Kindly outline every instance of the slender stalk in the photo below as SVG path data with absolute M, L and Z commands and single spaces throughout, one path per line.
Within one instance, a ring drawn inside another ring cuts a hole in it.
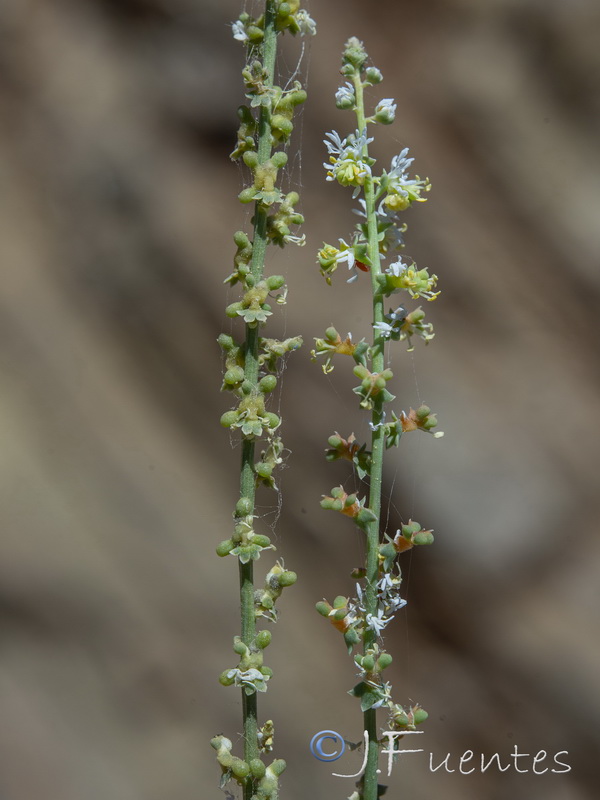
M 242 642 L 249 647 L 253 644 L 256 633 L 256 624 L 254 600 L 254 577 L 253 560 L 245 564 L 240 562 L 239 569 Z M 276 0 L 266 0 L 264 35 L 262 46 L 262 62 L 266 75 L 265 84 L 267 89 L 273 88 L 277 44 L 276 19 Z M 249 694 L 242 688 L 243 727 L 244 739 L 244 759 L 247 763 L 259 757 L 257 693 Z M 256 202 L 255 210 L 251 272 L 257 283 L 263 276 L 267 243 L 267 227 L 268 209 L 260 202 Z M 240 484 L 240 499 L 250 500 L 252 516 L 255 508 L 255 476 L 254 472 L 255 450 L 255 440 L 244 439 L 242 449 Z M 259 368 L 258 358 L 259 342 L 259 328 L 246 325 L 244 372 L 245 380 L 253 387 L 257 386 Z M 272 150 L 272 137 L 270 123 L 271 108 L 262 105 L 258 123 L 258 164 L 264 164 L 270 158 Z M 250 800 L 254 792 L 255 781 L 249 776 L 243 787 L 243 800 Z
M 382 478 L 385 443 L 384 429 L 381 424 L 383 417 L 383 400 L 380 395 L 375 398 L 372 414 L 371 459 L 369 497 L 369 507 L 376 518 L 366 526 L 365 612 L 375 616 L 377 608 L 377 583 L 379 571 L 378 555 L 380 528 Z M 365 178 L 364 189 L 368 231 L 367 240 L 367 250 L 371 265 L 373 322 L 382 322 L 384 315 L 384 302 L 375 277 L 381 273 L 377 225 L 375 210 L 375 191 L 372 176 Z M 363 800 L 377 800 L 377 766 L 379 753 L 376 710 L 371 708 L 363 713 L 364 729 L 368 734 L 368 751 L 364 775 Z M 356 70 L 353 80 L 356 100 L 356 113 L 359 133 L 366 129 L 364 102 L 364 90 L 360 72 Z M 384 371 L 384 340 L 382 336 L 374 335 L 372 349 L 372 372 Z M 363 639 L 363 653 L 376 643 L 376 632 L 368 628 Z M 364 144 L 363 157 L 368 157 L 368 144 Z

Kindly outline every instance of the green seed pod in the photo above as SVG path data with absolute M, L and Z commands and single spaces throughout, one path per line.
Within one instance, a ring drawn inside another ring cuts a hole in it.
M 273 465 L 263 462 L 258 462 L 255 466 L 255 470 L 258 475 L 263 478 L 269 478 L 273 471 Z
M 286 570 L 278 576 L 278 581 L 281 587 L 287 587 L 293 585 L 297 580 L 297 574 L 292 571 Z
M 366 507 L 360 509 L 355 521 L 361 526 L 363 526 L 375 521 L 377 518 L 373 511 Z
M 275 759 L 270 766 L 271 771 L 277 776 L 280 776 L 286 768 L 286 764 L 285 760 L 281 759 Z
M 425 419 L 431 412 L 431 410 L 428 406 L 424 405 L 422 405 L 417 409 L 416 414 L 417 418 L 421 420 Z
M 223 350 L 228 351 L 232 349 L 235 345 L 233 338 L 229 335 L 223 333 L 218 336 L 217 342 Z
M 277 383 L 277 379 L 275 375 L 265 375 L 259 382 L 258 387 L 260 391 L 266 394 L 273 391 L 276 387 Z
M 224 427 L 229 428 L 238 422 L 238 412 L 235 410 L 231 410 L 226 412 L 221 416 L 220 420 L 220 424 Z
M 250 768 L 248 764 L 244 761 L 238 758 L 234 757 L 230 768 L 235 777 L 240 778 L 244 778 L 248 776 L 250 772 Z
M 369 372 L 366 367 L 361 365 L 357 365 L 353 368 L 353 372 L 355 376 L 361 379 L 369 378 Z
M 342 511 L 342 510 L 344 506 L 343 501 L 340 499 L 334 499 L 332 503 L 331 504 L 330 508 L 335 511 Z
M 250 771 L 253 777 L 259 779 L 263 777 L 266 771 L 266 768 L 264 764 L 259 758 L 253 759 L 249 762 Z
M 238 500 L 235 509 L 235 516 L 238 517 L 246 516 L 251 514 L 253 510 L 253 504 L 249 497 L 243 497 Z
M 412 540 L 415 545 L 429 545 L 433 543 L 434 539 L 433 534 L 429 531 L 421 531 L 413 536 Z
M 291 8 L 290 3 L 286 2 L 280 2 L 278 10 L 278 16 L 284 19 L 289 16 L 291 12 Z
M 272 129 L 279 131 L 285 136 L 289 136 L 293 130 L 293 123 L 283 115 L 274 115 L 271 119 L 271 125 Z
M 334 487 L 331 491 L 331 495 L 332 497 L 337 499 L 342 497 L 344 493 L 343 488 L 339 487 Z
M 379 546 L 379 551 L 382 557 L 387 558 L 394 558 L 396 554 L 396 549 L 392 543 L 386 543 Z
M 326 329 L 325 334 L 326 338 L 331 341 L 335 341 L 338 339 L 339 335 L 337 330 L 332 326 L 331 326 Z
M 401 527 L 403 535 L 407 538 L 411 538 L 413 534 L 418 533 L 422 529 L 421 525 L 417 522 L 411 521 L 410 524 L 403 524 Z
M 277 151 L 279 152 L 274 153 L 271 159 L 272 164 L 278 169 L 284 166 L 288 162 L 288 157 L 286 153 L 282 151 Z
M 269 595 L 265 593 L 264 593 L 261 598 L 261 604 L 264 608 L 268 609 L 272 609 L 274 606 L 274 602 L 273 598 Z
M 223 541 L 217 546 L 216 551 L 217 555 L 221 557 L 227 556 L 235 546 L 234 542 L 230 539 L 228 539 Z
M 344 503 L 345 507 L 349 507 L 355 504 L 357 500 L 357 495 L 355 494 L 351 494 L 349 495 L 348 495 Z
M 380 390 L 385 388 L 386 382 L 385 378 L 382 376 L 378 376 L 375 380 L 374 384 L 376 388 Z
M 244 370 L 239 366 L 235 366 L 225 372 L 224 377 L 224 382 L 229 385 L 233 385 L 240 382 L 244 380 Z
M 251 25 L 246 29 L 249 39 L 253 44 L 256 44 L 263 40 L 264 36 L 264 31 L 256 26 Z
M 260 666 L 259 669 L 262 674 L 270 679 L 273 675 L 273 670 L 270 668 L 266 666 Z
M 239 249 L 251 246 L 250 245 L 250 241 L 247 235 L 244 231 L 237 231 L 233 237 L 234 242 Z M 242 109 L 245 107 L 241 107 Z
M 248 395 L 251 394 L 253 388 L 251 382 L 247 380 L 245 380 L 241 385 L 241 390 L 244 395 Z
M 237 312 L 243 308 L 242 302 L 238 301 L 227 306 L 225 310 L 226 315 L 231 318 L 235 318 L 239 315 Z
M 364 657 L 362 663 L 362 668 L 368 672 L 372 672 L 374 668 L 375 664 L 375 660 L 372 656 L 368 655 Z
M 270 291 L 274 291 L 279 289 L 285 284 L 285 280 L 284 276 L 278 275 L 274 275 L 267 278 L 266 282 L 267 286 Z
M 392 656 L 388 653 L 382 653 L 377 660 L 377 665 L 379 670 L 383 670 L 387 668 L 393 661 Z
M 241 202 L 245 204 L 253 202 L 255 196 L 258 191 L 253 187 L 249 187 L 239 192 L 238 198 Z
M 233 650 L 237 655 L 242 656 L 246 655 L 248 652 L 248 647 L 239 637 L 235 637 L 233 644 Z
M 252 539 L 252 542 L 260 547 L 268 547 L 271 543 L 270 539 L 268 536 L 260 534 L 255 534 Z
M 430 415 L 424 422 L 422 427 L 426 430 L 429 430 L 437 426 L 438 422 L 436 416 L 434 415 Z
M 324 601 L 317 602 L 315 607 L 319 614 L 327 618 L 331 609 L 328 603 Z
M 234 677 L 228 677 L 229 670 L 223 671 L 219 677 L 219 682 L 224 686 L 229 686 L 234 684 Z
M 414 723 L 418 725 L 424 722 L 428 717 L 428 713 L 424 709 L 419 707 L 414 710 L 413 715 Z
M 270 644 L 272 636 L 271 632 L 268 630 L 261 630 L 256 634 L 255 641 L 256 646 L 260 649 L 264 649 Z
M 279 416 L 272 412 L 266 412 L 265 416 L 267 420 L 269 428 L 274 429 L 279 425 L 281 421 Z
M 342 444 L 342 438 L 337 435 L 333 435 L 328 438 L 328 444 L 334 449 L 338 449 Z
M 332 498 L 324 497 L 320 502 L 320 507 L 326 510 L 332 510 L 334 501 Z
M 255 151 L 245 151 L 242 157 L 244 162 L 249 168 L 253 169 L 259 164 L 258 157 L 258 153 Z
M 349 628 L 344 634 L 344 640 L 347 646 L 351 648 L 360 642 L 360 636 L 357 631 L 353 628 Z
M 393 377 L 393 373 L 391 369 L 386 369 L 381 373 L 381 377 L 388 381 Z
M 347 609 L 345 608 L 340 608 L 335 611 L 332 616 L 335 620 L 339 621 L 344 619 L 344 618 L 347 614 Z
M 408 726 L 410 721 L 408 716 L 403 710 L 399 710 L 393 713 L 393 719 L 396 726 L 400 727 L 404 727 Z
M 362 666 L 363 658 L 363 656 L 359 654 L 358 654 L 354 656 L 354 660 L 357 666 L 360 667 Z
M 333 602 L 333 606 L 335 609 L 344 608 L 347 606 L 347 598 L 344 596 L 339 595 L 341 596 L 336 596 L 336 597 Z

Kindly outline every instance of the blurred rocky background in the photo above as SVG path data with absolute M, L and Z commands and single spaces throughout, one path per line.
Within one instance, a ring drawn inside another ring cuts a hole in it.
M 279 67 L 284 80 L 299 62 L 310 93 L 295 134 L 288 185 L 301 185 L 307 247 L 270 253 L 269 269 L 289 277 L 289 305 L 270 333 L 303 334 L 306 346 L 288 361 L 281 398 L 284 438 L 292 452 L 282 476 L 283 504 L 266 492 L 259 497 L 265 525 L 276 525 L 278 551 L 301 578 L 281 600 L 281 615 L 267 661 L 276 671 L 261 712 L 276 719 L 276 755 L 288 758 L 281 798 L 323 800 L 350 795 L 354 782 L 330 776 L 359 769 L 358 753 L 328 766 L 310 756 L 308 741 L 318 730 L 333 729 L 356 741 L 361 738 L 357 704 L 346 695 L 356 672 L 337 635 L 314 611 L 315 600 L 354 591 L 348 571 L 362 559 L 360 535 L 319 508 L 320 495 L 349 477 L 345 466 L 323 461 L 326 437 L 334 430 L 364 436 L 366 423 L 355 410 L 344 363 L 327 379 L 309 359 L 310 341 L 332 323 L 359 336 L 368 331 L 368 302 L 359 284 L 325 287 L 314 261 L 317 248 L 352 231 L 349 193 L 324 181 L 324 131 L 348 131 L 351 118 L 333 107 L 341 49 L 350 34 L 361 37 L 386 78 L 379 95 L 398 99 L 398 119 L 375 143 L 380 163 L 410 145 L 417 172 L 432 179 L 430 201 L 408 212 L 407 253 L 440 275 L 441 299 L 426 307 L 438 330 L 435 342 L 408 355 L 397 346 L 395 391 L 401 408 L 427 401 L 439 414 L 444 440 L 415 434 L 389 453 L 386 492 L 390 531 L 411 516 L 436 530 L 436 545 L 404 557 L 407 610 L 386 638 L 395 657 L 391 673 L 398 701 L 420 701 L 431 713 L 424 735 L 404 746 L 426 750 L 395 767 L 387 797 L 459 800 L 586 800 L 597 797 L 600 733 L 600 539 L 598 535 L 598 394 L 600 9 L 595 0 L 310 1 L 319 32 L 313 42 L 287 41 Z M 235 229 L 248 224 L 250 211 L 235 200 L 245 177 L 228 159 L 235 137 L 244 53 L 228 26 L 240 11 L 238 0 L 1 0 L 0 5 L 0 353 L 3 391 L 0 398 L 2 531 L 0 550 L 0 798 L 6 800 L 191 800 L 222 797 L 210 736 L 222 732 L 239 741 L 240 696 L 216 683 L 221 670 L 236 663 L 230 642 L 237 629 L 236 564 L 213 555 L 216 543 L 229 535 L 240 451 L 217 422 L 230 400 L 219 393 L 221 358 L 215 339 L 232 325 L 224 316 Z M 464 750 L 509 757 L 515 748 L 532 755 L 504 773 L 430 773 L 426 753 L 456 769 Z M 562 754 L 571 772 L 532 774 L 532 757 L 541 750 Z M 272 562 L 268 552 L 256 566 L 259 579 Z

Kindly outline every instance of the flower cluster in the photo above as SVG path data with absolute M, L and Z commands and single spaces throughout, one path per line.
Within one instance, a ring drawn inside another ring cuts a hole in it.
M 382 531 L 381 512 L 383 456 L 386 449 L 397 446 L 403 433 L 418 429 L 438 437 L 436 417 L 426 405 L 397 414 L 386 407 L 396 398 L 390 391 L 393 374 L 385 353 L 387 343 L 406 340 L 410 351 L 415 336 L 427 343 L 433 339 L 433 327 L 420 306 L 411 309 L 402 303 L 385 313 L 385 298 L 404 291 L 408 301 L 419 299 L 436 300 L 437 276 L 402 256 L 406 226 L 400 215 L 413 204 L 425 201 L 430 181 L 409 174 L 413 159 L 406 148 L 393 158 L 390 167 L 379 174 L 369 148 L 375 138 L 367 134 L 368 126 L 394 122 L 398 106 L 391 97 L 378 100 L 370 117 L 365 111 L 364 90 L 381 82 L 382 76 L 378 68 L 366 66 L 367 55 L 360 41 L 351 38 L 346 44 L 341 71 L 345 81 L 335 94 L 336 107 L 355 112 L 357 126 L 345 137 L 334 131 L 327 133 L 324 141 L 329 157 L 325 165 L 326 179 L 350 187 L 359 207 L 353 209 L 360 219 L 351 237 L 337 239 L 338 245 L 324 243 L 318 254 L 318 265 L 328 285 L 339 264 L 346 264 L 351 274 L 348 282 L 355 283 L 362 272 L 368 273 L 373 311 L 373 342 L 355 341 L 350 334 L 344 339 L 332 325 L 322 338 L 316 338 L 312 358 L 324 357 L 323 372 L 330 373 L 336 356 L 352 356 L 354 373 L 361 383 L 352 390 L 358 395 L 360 407 L 370 412 L 371 447 L 357 442 L 354 433 L 345 438 L 336 433 L 328 438 L 327 461 L 350 460 L 359 481 L 366 481 L 366 490 L 347 491 L 342 484 L 321 499 L 321 508 L 335 511 L 352 520 L 365 535 L 366 563 L 352 573 L 358 581 L 354 599 L 339 595 L 330 603 L 326 600 L 317 603 L 317 610 L 341 633 L 349 652 L 360 646 L 361 652 L 354 655 L 360 680 L 349 693 L 358 698 L 365 717 L 365 729 L 373 730 L 375 709 L 386 707 L 394 730 L 409 729 L 428 716 L 418 705 L 407 710 L 393 702 L 391 682 L 381 676 L 393 659 L 383 648 L 383 636 L 407 600 L 401 596 L 400 556 L 406 549 L 433 543 L 433 532 L 410 520 L 392 536 Z M 360 800 L 376 800 L 379 796 L 376 759 L 370 751 L 358 792 L 352 796 Z M 388 267 L 381 266 L 389 258 Z

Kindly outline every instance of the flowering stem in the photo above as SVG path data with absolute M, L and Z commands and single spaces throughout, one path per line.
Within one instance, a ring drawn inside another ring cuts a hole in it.
M 254 579 L 253 560 L 239 564 L 241 619 L 241 639 L 244 644 L 251 648 L 256 635 L 256 624 L 254 598 Z M 273 89 L 277 43 L 276 18 L 276 0 L 266 0 L 265 9 L 264 37 L 262 43 L 262 63 L 265 74 L 264 84 L 267 89 Z M 244 760 L 248 763 L 259 756 L 258 731 L 257 693 L 247 694 L 242 686 L 244 750 Z M 268 208 L 259 200 L 255 205 L 255 219 L 252 249 L 251 272 L 256 282 L 260 281 L 263 275 L 267 243 L 267 230 Z M 255 453 L 255 439 L 243 439 L 240 484 L 240 499 L 247 499 L 251 505 L 251 514 L 254 514 L 256 486 L 254 469 Z M 245 379 L 253 388 L 257 385 L 259 369 L 258 357 L 259 345 L 259 327 L 246 325 L 244 372 Z M 271 111 L 270 106 L 262 105 L 258 122 L 258 164 L 264 164 L 271 157 L 272 139 L 270 121 Z M 254 792 L 254 781 L 249 777 L 243 787 L 243 799 L 250 800 Z
M 385 446 L 385 432 L 383 426 L 383 398 L 381 394 L 374 398 L 372 414 L 371 458 L 369 501 L 369 506 L 376 518 L 365 527 L 366 545 L 365 612 L 375 616 L 377 612 L 377 583 L 379 571 L 378 557 L 380 522 L 383 461 Z M 381 271 L 375 203 L 375 189 L 372 176 L 368 174 L 363 186 L 367 221 L 367 252 L 370 260 L 373 304 L 373 322 L 382 322 L 384 317 L 384 300 L 377 283 L 377 276 Z M 377 800 L 377 767 L 379 751 L 375 708 L 370 708 L 363 713 L 364 729 L 368 734 L 368 752 L 364 775 L 363 800 Z M 356 113 L 359 133 L 366 132 L 363 85 L 360 70 L 356 69 L 353 79 L 356 101 Z M 375 332 L 372 347 L 372 372 L 382 372 L 384 368 L 384 337 Z M 363 641 L 363 653 L 375 644 L 377 636 L 374 630 L 366 629 Z M 362 156 L 368 158 L 368 145 L 365 140 Z

